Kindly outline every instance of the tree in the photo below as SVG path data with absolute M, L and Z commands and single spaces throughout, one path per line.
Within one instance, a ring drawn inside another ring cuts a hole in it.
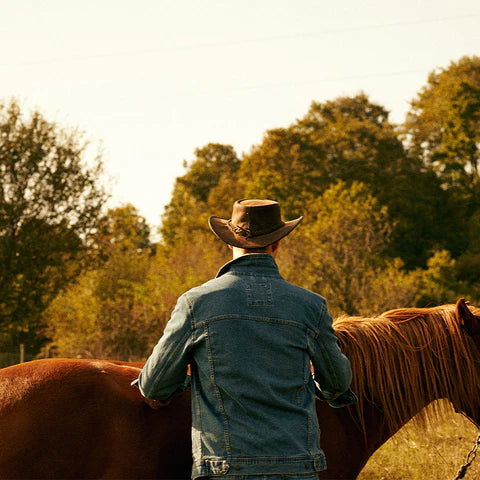
M 102 216 L 97 227 L 93 240 L 94 246 L 98 253 L 100 260 L 107 260 L 114 252 L 123 251 L 144 251 L 153 248 L 150 239 L 150 228 L 145 219 L 132 204 L 126 204 L 119 207 L 109 209 L 106 214 Z
M 288 205 L 288 197 L 297 197 L 303 203 L 319 196 L 331 185 L 340 180 L 350 183 L 354 181 L 363 182 L 383 194 L 382 187 L 385 180 L 391 185 L 393 174 L 397 173 L 405 161 L 405 154 L 392 125 L 388 121 L 388 112 L 382 107 L 370 102 L 365 94 L 361 94 L 354 97 L 342 97 L 323 103 L 312 102 L 309 110 L 306 115 L 287 128 L 271 130 L 264 137 L 262 144 L 254 148 L 250 154 L 245 157 L 241 171 L 241 179 L 247 186 L 247 191 L 252 194 L 256 191 L 269 190 Z M 255 171 L 255 179 L 249 182 L 248 175 Z
M 409 268 L 424 264 L 430 250 L 438 243 L 442 245 L 449 230 L 444 225 L 445 212 L 439 217 L 437 205 L 445 205 L 443 192 L 435 175 L 425 170 L 419 160 L 407 156 L 394 127 L 388 120 L 388 112 L 382 107 L 371 102 L 364 93 L 353 97 L 342 97 L 323 103 L 313 102 L 306 116 L 287 128 L 271 130 L 264 137 L 262 144 L 254 148 L 243 160 L 240 171 L 240 181 L 247 196 L 270 196 L 280 201 L 287 216 L 293 216 L 301 212 L 309 202 L 322 195 L 329 186 L 341 180 L 349 184 L 356 181 L 364 183 L 381 204 L 387 206 L 393 229 L 388 253 L 393 257 L 400 256 Z
M 51 340 L 49 347 L 51 351 L 61 356 L 92 358 L 105 358 L 136 361 L 145 358 L 151 348 L 150 337 L 162 327 L 161 322 L 150 307 L 151 302 L 146 284 L 150 258 L 143 253 L 117 250 L 103 266 L 96 270 L 87 271 L 53 300 L 42 315 L 48 327 L 46 332 Z
M 239 181 L 245 192 L 245 197 L 255 198 L 273 198 L 281 204 L 282 211 L 286 218 L 290 218 L 303 212 L 306 203 L 321 194 L 328 184 L 328 178 L 323 173 L 321 163 L 321 152 L 310 142 L 308 137 L 296 131 L 294 127 L 270 129 L 264 136 L 263 141 L 260 145 L 253 147 L 250 153 L 243 158 L 239 173 Z
M 150 266 L 150 257 L 148 253 L 132 249 L 128 250 L 117 249 L 110 257 L 106 264 L 97 271 L 97 279 L 94 293 L 99 305 L 98 322 L 102 335 L 102 343 L 105 354 L 109 358 L 115 358 L 127 360 L 135 359 L 138 352 L 144 353 L 150 328 L 154 328 L 159 323 L 155 317 L 145 316 L 144 306 L 148 301 L 145 284 Z
M 184 291 L 213 277 L 218 269 L 227 259 L 230 253 L 229 249 L 219 241 L 214 249 L 208 241 L 215 237 L 209 231 L 199 232 L 195 244 L 184 239 L 169 247 L 159 244 L 154 254 L 150 248 L 138 248 L 138 240 L 143 245 L 145 232 L 148 228 L 144 220 L 132 205 L 109 210 L 103 224 L 116 227 L 106 230 L 112 234 L 107 243 L 110 247 L 105 261 L 95 270 L 86 272 L 73 284 L 57 296 L 43 315 L 49 327 L 48 335 L 52 340 L 51 349 L 59 355 L 133 360 L 143 359 L 149 354 L 161 335 L 178 298 Z
M 150 329 L 155 327 L 158 323 L 155 318 L 145 314 L 144 306 L 148 301 L 145 284 L 149 272 L 152 255 L 152 251 L 149 237 L 150 229 L 145 219 L 132 204 L 128 204 L 108 210 L 102 218 L 95 237 L 96 243 L 104 253 L 105 262 L 95 272 L 92 295 L 93 304 L 97 305 L 96 320 L 97 331 L 102 333 L 96 349 L 102 351 L 105 357 L 129 360 L 136 358 L 139 352 L 144 353 Z M 84 322 L 80 317 L 79 322 Z
M 24 118 L 17 102 L 13 100 L 6 104 L 0 105 L 0 330 L 8 333 L 9 341 L 15 344 L 26 343 L 29 348 L 38 348 L 43 336 L 37 334 L 40 327 L 40 314 L 59 290 L 70 282 L 80 271 L 103 206 L 106 200 L 106 195 L 100 181 L 103 167 L 100 154 L 87 161 L 87 143 L 77 130 L 67 131 L 46 120 L 38 111 L 34 111 L 28 119 Z
M 459 297 L 458 290 L 459 285 L 455 276 L 455 260 L 451 258 L 450 252 L 443 250 L 434 252 L 427 262 L 427 269 L 422 272 L 422 282 L 421 291 L 422 295 L 420 302 L 426 305 L 439 305 L 449 303 L 455 303 Z
M 99 300 L 95 294 L 97 283 L 97 271 L 88 271 L 81 275 L 76 282 L 72 283 L 69 287 L 58 294 L 43 313 L 46 326 L 46 333 L 50 341 L 48 348 L 51 355 L 59 355 L 63 357 L 82 358 L 108 358 L 105 346 L 105 339 L 100 324 L 100 309 Z
M 289 241 L 280 251 L 280 257 L 288 279 L 323 295 L 329 300 L 331 311 L 335 314 L 345 313 L 351 315 L 364 314 L 414 303 L 416 298 L 416 277 L 402 270 L 403 264 L 400 260 L 386 261 L 384 255 L 391 229 L 386 208 L 381 206 L 364 184 L 355 182 L 349 186 L 344 181 L 340 181 L 326 190 L 323 195 L 308 205 L 308 215 Z M 378 294 L 381 285 L 382 296 Z
M 458 232 L 467 232 L 473 215 L 480 207 L 480 57 L 462 57 L 458 62 L 451 62 L 448 67 L 435 70 L 429 76 L 427 84 L 412 102 L 403 129 L 403 137 L 411 157 L 419 158 L 425 165 L 435 173 L 444 190 L 443 197 L 438 209 L 449 223 L 450 241 L 436 246 L 435 250 L 448 249 L 456 259 L 473 241 L 479 241 L 464 235 L 458 235 Z
M 56 297 L 43 316 L 49 326 L 48 331 L 53 346 L 62 355 L 87 357 L 98 356 L 105 358 L 134 359 L 145 354 L 152 329 L 157 330 L 159 325 L 158 318 L 151 312 L 148 290 L 146 285 L 153 254 L 149 239 L 149 226 L 133 205 L 128 204 L 123 206 L 111 209 L 102 218 L 94 239 L 96 247 L 104 254 L 96 269 L 87 271 L 71 286 Z
M 163 240 L 168 246 L 187 238 L 194 238 L 198 231 L 203 231 L 207 228 L 207 221 L 213 210 L 219 214 L 223 214 L 231 205 L 238 189 L 236 178 L 240 162 L 232 146 L 210 143 L 204 147 L 195 150 L 195 159 L 189 164 L 185 163 L 186 173 L 176 179 L 170 203 L 166 206 L 160 231 Z
M 181 240 L 172 246 L 159 245 L 156 256 L 152 259 L 146 284 L 149 301 L 149 307 L 154 311 L 154 315 L 159 321 L 162 328 L 157 330 L 151 338 L 151 349 L 160 337 L 164 327 L 170 317 L 179 296 L 188 290 L 205 282 L 214 277 L 222 265 L 231 259 L 231 250 L 222 242 L 214 237 L 213 233 L 206 229 L 202 232 L 198 232 L 195 243 L 187 239 Z
M 419 157 L 439 175 L 445 188 L 461 188 L 468 192 L 479 186 L 480 164 L 480 57 L 463 57 L 457 62 L 451 62 L 448 68 L 441 68 L 431 73 L 428 78 L 428 83 L 411 103 L 411 108 L 405 121 L 405 133 L 406 141 L 412 155 Z

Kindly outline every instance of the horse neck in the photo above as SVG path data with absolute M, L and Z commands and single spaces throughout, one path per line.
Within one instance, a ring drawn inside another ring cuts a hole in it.
M 354 388 L 361 397 L 355 414 L 359 427 L 363 431 L 367 448 L 373 452 L 377 448 L 414 417 L 423 424 L 434 414 L 441 413 L 442 408 L 425 409 L 429 404 L 444 397 L 455 403 L 455 399 L 450 397 L 457 394 L 452 382 L 459 381 L 453 373 L 457 360 L 444 359 L 449 353 L 455 359 L 451 346 L 438 337 L 433 340 L 422 333 L 418 327 L 411 329 L 412 325 L 404 324 L 394 328 L 381 330 L 372 328 L 369 333 L 354 328 L 342 339 L 354 371 Z M 428 329 L 422 323 L 421 328 Z M 405 346 L 408 339 L 408 347 Z
M 396 422 L 392 422 L 388 420 L 385 413 L 385 409 L 378 399 L 373 397 L 368 400 L 361 399 L 357 408 L 353 407 L 352 415 L 355 419 L 355 422 L 362 436 L 362 440 L 369 457 L 382 445 L 398 432 L 407 423 L 415 417 L 421 412 L 430 404 L 437 399 L 425 399 L 422 404 L 412 405 L 407 405 L 403 413 L 402 419 Z

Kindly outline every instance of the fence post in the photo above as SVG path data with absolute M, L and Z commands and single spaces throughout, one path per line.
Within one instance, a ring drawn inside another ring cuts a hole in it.
M 22 342 L 20 345 L 20 363 L 24 363 L 25 353 L 24 345 Z

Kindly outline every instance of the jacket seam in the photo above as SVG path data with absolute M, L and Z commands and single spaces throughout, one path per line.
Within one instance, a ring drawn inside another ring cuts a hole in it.
M 209 333 L 208 328 L 208 323 L 204 322 L 204 327 L 206 342 L 207 351 L 209 359 L 210 372 L 211 380 L 214 386 L 217 399 L 219 403 L 219 407 L 222 414 L 224 425 L 224 432 L 225 449 L 229 457 L 231 454 L 231 450 L 229 432 L 229 420 L 227 415 L 225 409 L 222 396 L 215 379 L 215 369 L 212 352 Z
M 237 314 L 224 314 L 220 315 L 214 316 L 200 322 L 193 327 L 196 328 L 200 328 L 207 324 L 230 319 L 239 319 L 251 321 L 255 321 L 261 323 L 270 323 L 291 326 L 298 328 L 306 332 L 314 338 L 316 339 L 318 336 L 318 332 L 304 324 L 297 322 L 293 320 L 289 320 L 280 318 L 260 316 L 256 316 Z
M 178 352 L 187 345 L 189 337 L 193 334 L 191 327 L 183 336 L 177 344 L 174 349 L 172 349 L 167 357 L 166 357 L 163 368 L 160 368 L 153 383 L 153 390 L 156 391 L 158 383 L 161 381 L 163 376 L 168 369 L 170 365 L 171 359 L 178 355 Z
M 231 274 L 236 276 L 251 277 L 260 277 L 275 278 L 279 279 L 284 280 L 282 276 L 278 273 L 267 273 L 263 272 L 253 273 L 244 273 L 240 271 L 236 270 L 231 270 L 224 275 L 226 275 Z
M 335 388 L 335 392 L 339 391 L 338 390 L 338 378 L 330 358 L 330 356 L 322 344 L 317 342 L 318 347 L 319 347 L 328 369 L 329 373 L 334 380 Z
M 188 296 L 185 293 L 184 297 L 187 304 L 188 310 L 188 315 L 190 318 L 190 324 L 193 338 L 194 342 L 196 340 L 195 331 L 195 319 L 193 309 L 193 305 Z

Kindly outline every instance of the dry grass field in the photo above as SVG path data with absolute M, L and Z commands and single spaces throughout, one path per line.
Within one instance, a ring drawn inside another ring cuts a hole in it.
M 452 412 L 448 418 L 423 430 L 410 422 L 376 452 L 371 458 L 357 479 L 360 480 L 454 480 L 460 467 L 465 461 L 468 453 L 472 448 L 479 432 L 476 427 L 460 415 Z M 465 480 L 480 480 L 480 446 L 477 457 L 465 474 Z

